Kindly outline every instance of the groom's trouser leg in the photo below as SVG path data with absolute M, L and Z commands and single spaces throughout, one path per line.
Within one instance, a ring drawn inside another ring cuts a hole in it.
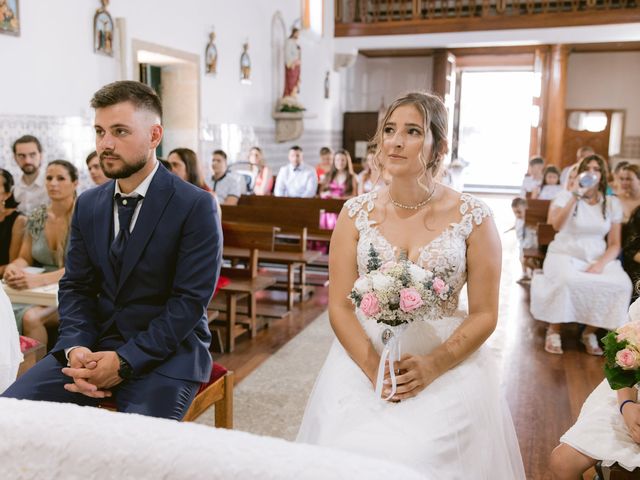
M 179 420 L 183 418 L 197 393 L 201 383 L 191 381 L 174 379 L 155 372 L 151 372 L 140 377 L 123 382 L 116 387 L 115 396 L 118 412 L 135 413 L 155 417 Z
M 37 363 L 15 382 L 0 396 L 4 397 L 20 399 L 46 401 L 66 403 L 73 403 L 86 406 L 95 406 L 98 400 L 86 396 L 80 393 L 76 393 L 70 392 L 64 389 L 64 385 L 73 383 L 73 379 L 60 372 L 64 366 L 50 353 Z

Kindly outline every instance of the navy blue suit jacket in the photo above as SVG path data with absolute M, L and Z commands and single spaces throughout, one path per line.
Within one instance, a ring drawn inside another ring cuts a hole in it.
M 84 346 L 94 350 L 114 350 L 130 363 L 136 375 L 155 371 L 171 378 L 200 382 L 208 381 L 211 367 L 211 357 L 208 350 L 211 338 L 205 313 L 220 272 L 222 245 L 220 221 L 212 194 L 182 181 L 160 165 L 151 182 L 128 243 L 119 281 L 115 277 L 109 258 L 109 248 L 113 238 L 113 198 L 115 185 L 114 180 L 87 191 L 77 199 L 72 221 L 64 274 L 59 287 L 59 307 L 60 321 L 59 338 L 52 352 L 58 359 L 64 359 L 64 349 L 74 346 Z

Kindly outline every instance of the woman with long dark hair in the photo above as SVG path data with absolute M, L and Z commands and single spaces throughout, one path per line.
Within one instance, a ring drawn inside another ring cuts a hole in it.
M 595 186 L 584 189 L 576 181 L 572 191 L 563 191 L 552 201 L 547 220 L 558 232 L 549 246 L 543 267 L 544 275 L 534 275 L 531 287 L 531 314 L 537 319 L 549 323 L 544 347 L 548 353 L 563 354 L 561 339 L 561 324 L 574 322 L 586 325 L 580 339 L 590 355 L 603 355 L 595 333 L 598 328 L 613 330 L 625 323 L 632 292 L 631 282 L 617 258 L 621 249 L 621 225 L 623 217 L 622 207 L 618 198 L 606 194 L 608 188 L 606 163 L 600 155 L 593 154 L 584 158 L 579 164 L 578 175 L 587 172 L 596 178 Z
M 2 184 L 0 190 L 0 275 L 3 275 L 6 267 L 9 263 L 16 259 L 20 250 L 26 222 L 26 217 L 19 211 L 17 203 L 13 195 L 14 180 L 10 172 L 4 169 L 0 169 L 0 183 Z
M 36 208 L 27 219 L 26 231 L 18 257 L 6 267 L 3 278 L 10 287 L 16 289 L 29 289 L 57 283 L 64 275 L 64 264 L 72 214 L 75 204 L 78 179 L 78 171 L 74 165 L 64 160 L 54 160 L 47 165 L 45 183 L 50 203 Z M 59 321 L 56 307 L 14 304 L 14 312 L 19 330 L 25 335 L 35 339 L 46 345 L 48 340 L 47 327 L 55 327 Z M 38 273 L 31 271 L 26 267 L 36 267 L 42 270 Z
M 211 191 L 202 178 L 198 160 L 196 153 L 192 150 L 187 148 L 176 148 L 169 153 L 167 160 L 171 166 L 171 172 L 183 180 L 207 191 Z

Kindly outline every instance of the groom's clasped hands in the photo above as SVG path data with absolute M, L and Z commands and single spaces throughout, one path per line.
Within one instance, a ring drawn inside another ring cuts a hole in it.
M 69 367 L 62 368 L 62 373 L 72 378 L 74 383 L 65 384 L 64 388 L 68 391 L 85 395 L 94 398 L 101 398 L 112 397 L 110 389 L 123 381 L 118 374 L 120 364 L 116 352 L 112 351 L 105 351 L 93 352 L 89 349 L 85 347 L 77 347 L 69 352 Z
M 437 378 L 441 375 L 433 358 L 429 355 L 412 355 L 406 354 L 401 357 L 400 361 L 394 364 L 394 368 L 396 371 L 396 382 L 397 386 L 395 395 L 388 401 L 396 402 L 416 396 Z M 391 378 L 389 370 L 387 365 L 384 380 L 384 387 L 382 391 L 382 396 L 386 398 L 391 392 Z

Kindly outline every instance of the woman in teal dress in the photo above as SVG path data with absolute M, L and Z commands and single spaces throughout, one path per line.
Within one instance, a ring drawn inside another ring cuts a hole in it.
M 54 160 L 47 165 L 45 184 L 50 201 L 49 205 L 42 205 L 32 212 L 27 221 L 26 232 L 18 258 L 7 266 L 3 278 L 10 287 L 16 289 L 29 289 L 57 283 L 64 274 L 64 261 L 72 213 L 75 203 L 78 174 L 77 169 L 71 163 L 64 160 Z M 13 304 L 14 312 L 20 333 L 35 339 L 46 345 L 48 340 L 47 327 L 56 327 L 59 321 L 56 307 L 49 307 L 33 305 Z M 26 267 L 40 267 L 44 269 L 42 273 L 33 273 L 25 270 Z

